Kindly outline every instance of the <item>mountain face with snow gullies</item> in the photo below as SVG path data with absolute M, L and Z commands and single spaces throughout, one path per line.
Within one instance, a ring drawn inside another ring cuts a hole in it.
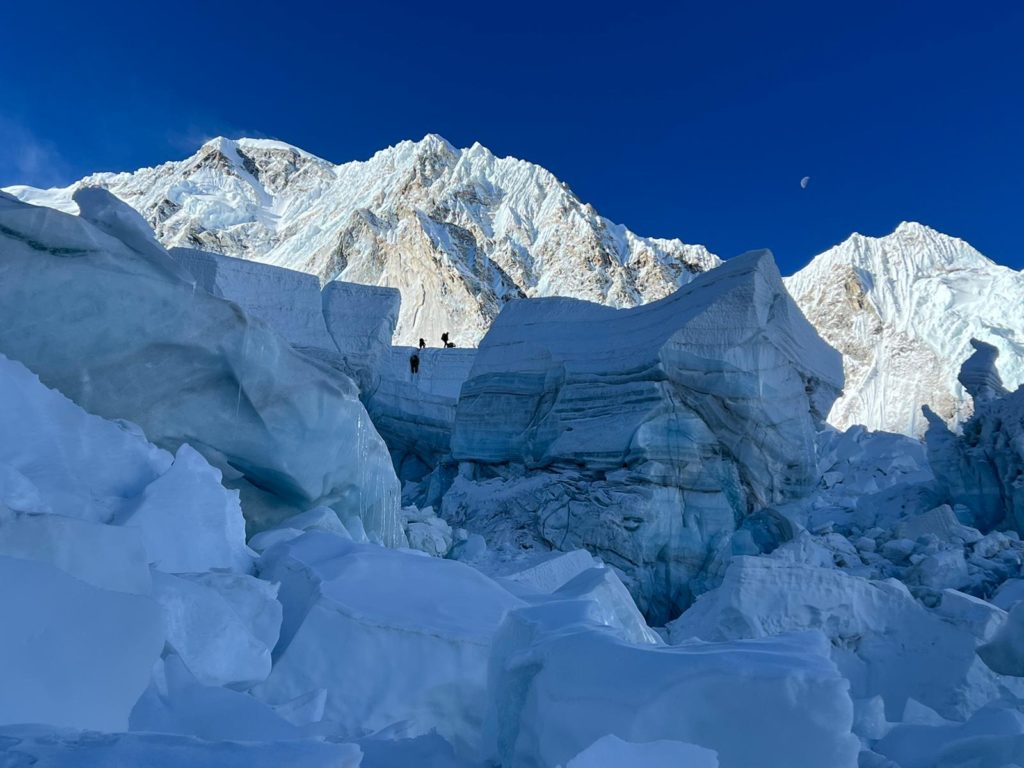
M 822 254 L 786 281 L 787 288 L 821 336 L 843 354 L 846 382 L 844 394 L 834 405 L 828 420 L 840 429 L 859 423 L 871 428 L 921 436 L 927 426 L 920 407 L 926 403 L 947 422 L 960 423 L 971 415 L 971 399 L 956 378 L 961 364 L 972 354 L 971 337 L 991 343 L 999 349 L 998 367 L 1004 383 L 1012 390 L 1024 382 L 1024 274 L 994 263 L 964 241 L 915 223 L 903 223 L 891 234 L 877 239 L 857 234 Z
M 62 190 L 8 189 L 23 200 L 75 212 L 70 193 L 82 186 L 103 186 L 144 215 L 165 247 L 182 246 L 271 263 L 332 279 L 399 288 L 403 301 L 394 343 L 414 345 L 421 336 L 435 345 L 445 330 L 459 346 L 475 346 L 505 303 L 514 298 L 559 295 L 585 299 L 617 307 L 630 307 L 662 298 L 721 261 L 704 247 L 671 240 L 644 238 L 605 219 L 544 168 L 515 158 L 499 158 L 479 144 L 460 150 L 434 134 L 418 142 L 406 141 L 375 154 L 370 160 L 336 165 L 280 141 L 213 138 L 187 159 L 129 173 L 98 173 Z

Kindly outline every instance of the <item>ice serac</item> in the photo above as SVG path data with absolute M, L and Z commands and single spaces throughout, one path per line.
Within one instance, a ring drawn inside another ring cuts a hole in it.
M 236 303 L 250 315 L 264 321 L 295 347 L 318 347 L 328 349 L 333 347 L 324 319 L 319 282 L 316 277 L 305 273 L 275 267 L 244 259 L 234 258 L 193 249 L 176 247 L 168 250 L 171 257 L 190 272 L 199 286 L 208 292 Z
M 458 404 L 451 453 L 464 466 L 444 501 L 444 516 L 501 538 L 501 530 L 533 530 L 536 541 L 559 548 L 586 547 L 625 572 L 646 614 L 661 619 L 689 603 L 696 580 L 717 548 L 725 546 L 740 519 L 760 508 L 807 494 L 818 482 L 814 436 L 843 384 L 840 355 L 820 339 L 786 292 L 770 252 L 760 250 L 732 259 L 658 302 L 622 311 L 570 299 L 545 299 L 509 304 L 482 342 Z
M 969 341 L 975 352 L 962 364 L 958 378 L 959 382 L 973 399 L 975 403 L 985 402 L 1008 394 L 1002 383 L 997 367 L 997 363 L 999 356 L 999 349 L 993 345 L 973 338 Z
M 415 345 L 420 336 L 435 344 L 445 330 L 459 346 L 474 346 L 505 303 L 519 297 L 566 295 L 617 306 L 633 306 L 661 298 L 720 261 L 705 248 L 673 240 L 642 237 L 605 219 L 544 168 L 515 158 L 499 158 L 479 144 L 459 150 L 437 135 L 429 135 L 417 142 L 405 141 L 375 154 L 367 161 L 336 165 L 280 141 L 213 138 L 187 159 L 129 173 L 97 173 L 64 190 L 9 189 L 28 202 L 75 211 L 71 193 L 80 186 L 103 186 L 142 214 L 165 246 L 195 248 L 310 272 L 326 282 L 335 279 L 399 289 L 402 298 L 396 341 Z
M 338 370 L 356 382 L 365 399 L 378 387 L 382 357 L 387 356 L 398 318 L 400 294 L 394 289 L 332 281 L 321 287 L 316 276 L 282 267 L 189 248 L 173 247 L 167 253 L 191 274 L 197 285 L 213 295 L 235 302 L 250 316 L 262 320 L 283 336 L 291 345 L 332 369 Z
M 676 648 L 634 645 L 624 641 L 611 630 L 573 618 L 570 605 L 548 604 L 511 611 L 495 639 L 491 661 L 485 756 L 498 764 L 538 768 L 566 763 L 606 734 L 635 742 L 667 740 L 692 744 L 717 753 L 720 768 L 761 768 L 765 766 L 854 768 L 860 746 L 850 731 L 854 712 L 845 683 L 828 657 L 828 644 L 820 634 L 807 633 L 765 640 L 750 640 L 731 643 L 693 643 Z
M 924 409 L 930 424 L 926 436 L 928 455 L 940 486 L 951 502 L 963 505 L 969 509 L 978 528 L 986 532 L 998 526 L 1024 532 L 1024 447 L 1024 386 L 1006 395 L 994 366 L 998 354 L 989 346 L 975 342 L 977 351 L 964 364 L 960 376 L 975 396 L 973 416 L 963 425 L 961 435 L 955 435 L 929 408 Z
M 970 399 L 956 378 L 961 364 L 971 353 L 970 340 L 975 338 L 995 346 L 1001 352 L 998 368 L 1004 382 L 1013 389 L 1024 381 L 1024 274 L 994 263 L 964 241 L 915 223 L 903 223 L 891 234 L 877 239 L 857 234 L 815 258 L 809 265 L 785 281 L 789 291 L 823 338 L 843 354 L 847 385 L 828 420 L 840 429 L 856 424 L 920 437 L 928 426 L 920 414 L 921 405 L 928 405 L 948 424 L 963 422 L 971 413 Z
M 239 489 L 250 523 L 258 528 L 277 518 L 323 504 L 362 516 L 368 530 L 386 543 L 398 542 L 398 486 L 386 449 L 347 378 L 313 363 L 260 321 L 247 317 L 236 305 L 206 293 L 155 242 L 143 240 L 134 227 L 120 240 L 109 210 L 125 206 L 100 189 L 76 194 L 107 222 L 107 232 L 83 218 L 21 203 L 7 196 L 0 198 L 0 352 L 26 363 L 45 382 L 91 412 L 107 418 L 127 418 L 140 425 L 153 443 L 172 451 L 186 441 L 223 472 L 226 483 Z
M 322 287 L 322 310 L 330 336 L 347 369 L 351 370 L 365 397 L 370 396 L 379 387 L 380 369 L 385 366 L 398 320 L 401 296 L 399 292 L 392 288 L 355 284 L 333 279 Z

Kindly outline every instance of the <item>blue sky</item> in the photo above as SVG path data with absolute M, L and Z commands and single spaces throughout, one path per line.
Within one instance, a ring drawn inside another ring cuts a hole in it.
M 97 170 L 128 170 L 186 156 L 213 134 L 274 136 L 336 162 L 366 158 L 379 148 L 434 131 L 460 147 L 478 141 L 499 154 L 519 156 L 549 168 L 602 213 L 642 234 L 700 242 L 725 257 L 756 247 L 771 247 L 786 273 L 854 231 L 884 235 L 903 219 L 917 220 L 968 240 L 990 257 L 1016 268 L 1024 267 L 1024 247 L 1018 234 L 1024 219 L 1024 4 L 1009 2 L 683 2 L 660 4 L 537 3 L 254 2 L 40 2 L 9 3 L 0 34 L 0 183 L 63 184 Z

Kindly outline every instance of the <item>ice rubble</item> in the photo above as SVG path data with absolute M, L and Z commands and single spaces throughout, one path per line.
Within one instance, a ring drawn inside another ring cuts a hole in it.
M 267 326 L 246 316 L 236 305 L 208 294 L 151 237 L 132 211 L 103 190 L 83 189 L 74 194 L 82 213 L 79 217 L 24 204 L 4 194 L 0 203 L 0 351 L 27 364 L 46 382 L 98 416 L 136 421 L 155 444 L 173 450 L 186 441 L 223 472 L 226 481 L 241 490 L 246 513 L 255 527 L 322 503 L 361 515 L 371 533 L 389 544 L 399 542 L 397 482 L 385 449 L 347 377 L 298 353 Z
M 817 481 L 815 434 L 843 382 L 839 355 L 821 341 L 790 299 L 769 252 L 740 256 L 701 276 L 666 299 L 634 310 L 616 310 L 564 298 L 513 303 L 503 312 L 483 341 L 457 407 L 451 454 L 461 464 L 458 478 L 444 499 L 443 516 L 453 523 L 487 531 L 491 539 L 501 539 L 503 527 L 522 546 L 587 547 L 626 572 L 648 616 L 666 618 L 689 603 L 703 576 L 709 556 L 727 541 L 741 518 L 758 508 L 809 493 Z
M 256 697 L 276 705 L 319 686 L 327 689 L 325 718 L 338 725 L 341 735 L 352 739 L 399 722 L 405 723 L 404 733 L 414 737 L 435 730 L 461 750 L 475 749 L 486 689 L 486 670 L 491 638 L 507 610 L 520 604 L 519 600 L 470 567 L 460 563 L 390 551 L 370 545 L 361 545 L 315 530 L 268 550 L 260 561 L 260 577 L 280 582 L 285 621 L 270 678 L 254 689 Z
M 765 765 L 849 768 L 855 767 L 859 745 L 850 731 L 854 711 L 844 681 L 828 657 L 827 641 L 812 633 L 769 640 L 653 647 L 627 643 L 612 631 L 589 622 L 584 614 L 573 617 L 572 605 L 552 603 L 512 611 L 499 633 L 491 659 L 491 686 L 486 735 L 486 755 L 501 765 L 535 767 L 562 764 L 608 733 L 630 741 L 674 740 L 715 751 L 721 768 L 758 768 Z
M 226 664 L 223 683 L 265 677 L 269 670 L 269 649 L 276 639 L 266 628 L 268 607 L 254 607 L 253 590 L 274 596 L 272 588 L 244 573 L 253 567 L 245 542 L 237 494 L 220 486 L 220 474 L 184 443 L 175 458 L 154 446 L 131 424 L 110 422 L 86 413 L 60 393 L 47 388 L 24 365 L 0 355 L 0 497 L 0 600 L 5 626 L 0 638 L 4 685 L 0 687 L 0 723 L 38 722 L 55 726 L 116 731 L 128 728 L 130 712 L 149 681 L 151 670 L 162 653 L 180 650 L 197 671 Z M 259 627 L 267 670 L 245 671 L 245 627 Z M 198 571 L 221 569 L 215 573 L 174 576 L 167 572 L 183 565 Z M 185 590 L 188 598 L 168 599 L 171 594 Z
M 275 584 L 253 578 L 237 494 L 220 486 L 218 473 L 184 443 L 175 457 L 149 443 L 137 427 L 88 414 L 58 392 L 47 388 L 20 363 L 0 355 L 0 514 L 0 678 L 0 763 L 39 760 L 54 765 L 138 758 L 152 765 L 190 759 L 190 764 L 254 764 L 249 749 L 197 740 L 282 741 L 308 737 L 302 727 L 289 722 L 310 706 L 290 701 L 276 711 L 244 691 L 268 677 L 283 615 Z M 359 765 L 358 747 L 273 743 L 266 754 L 329 759 L 331 765 Z M 180 736 L 128 736 L 128 730 L 156 731 Z M 174 573 L 181 566 L 197 572 Z
M 396 462 L 413 480 L 451 453 L 463 463 L 429 473 L 414 493 L 444 499 L 447 513 L 489 535 L 488 543 L 437 518 L 427 505 L 394 511 L 394 542 L 450 559 L 372 545 L 363 506 L 302 504 L 245 543 L 239 499 L 202 455 L 210 446 L 181 440 L 174 455 L 151 444 L 138 426 L 91 416 L 12 359 L 0 359 L 0 616 L 0 760 L 76 766 L 86 760 L 205 765 L 410 765 L 433 759 L 468 768 L 489 759 L 503 766 L 673 765 L 999 768 L 1024 761 L 1024 612 L 1020 542 L 1021 393 L 1005 394 L 991 349 L 979 342 L 959 378 L 975 399 L 976 413 L 960 437 L 934 424 L 926 448 L 910 438 L 855 429 L 816 431 L 840 383 L 834 353 L 817 339 L 782 291 L 769 256 L 754 254 L 734 261 L 649 309 L 621 312 L 558 300 L 511 306 L 477 357 L 463 350 L 427 351 L 417 380 L 408 371 L 409 348 L 383 350 L 388 319 L 361 318 L 371 337 L 361 394 L 389 437 Z M 130 298 L 129 277 L 162 299 L 225 308 L 189 284 L 139 220 L 98 193 L 85 193 L 80 204 L 84 222 L 0 201 L 0 264 L 57 259 L 91 248 L 73 262 L 100 259 Z M 254 342 L 273 344 L 280 364 L 342 381 L 330 354 L 296 353 L 258 322 L 243 320 Z M 704 594 L 666 629 L 649 628 L 622 579 L 643 597 L 673 584 L 679 607 Z M 295 320 L 278 306 L 280 330 L 319 328 L 313 286 L 305 286 Z M 350 390 L 335 421 L 347 437 L 366 417 Z M 108 344 L 125 342 L 96 323 L 78 341 L 113 360 Z M 259 292 L 240 276 L 231 288 L 246 310 L 259 315 Z M 73 390 L 88 400 L 112 371 L 100 366 Z M 193 334 L 175 338 L 197 356 L 212 343 Z M 362 305 L 341 286 L 338 318 Z M 27 313 L 51 312 L 5 284 Z M 254 454 L 280 438 L 269 432 L 250 435 Z M 186 416 L 199 414 L 194 401 L 182 397 Z M 322 407 L 338 407 L 336 388 Z
M 923 703 L 946 717 L 963 719 L 1002 694 L 1007 684 L 989 670 L 975 652 L 977 640 L 964 620 L 930 611 L 915 600 L 905 586 L 895 579 L 875 581 L 851 575 L 835 568 L 791 561 L 781 551 L 770 557 L 739 557 L 732 560 L 722 585 L 698 599 L 695 605 L 670 625 L 673 643 L 695 637 L 710 641 L 729 641 L 748 638 L 761 638 L 812 629 L 824 632 L 830 640 L 832 657 L 851 685 L 850 695 L 857 701 L 881 696 L 887 718 L 898 720 L 910 698 Z M 1024 693 L 1024 687 L 1013 686 L 1017 692 Z

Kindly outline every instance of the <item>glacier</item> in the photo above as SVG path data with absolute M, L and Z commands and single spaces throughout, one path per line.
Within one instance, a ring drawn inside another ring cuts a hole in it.
M 0 764 L 127 764 L 493 767 L 643 765 L 840 768 L 1003 768 L 1024 762 L 1023 411 L 1011 332 L 993 341 L 988 320 L 956 300 L 965 322 L 914 326 L 916 350 L 945 338 L 940 365 L 920 372 L 946 400 L 918 396 L 911 378 L 866 391 L 842 336 L 826 338 L 805 298 L 834 291 L 836 273 L 784 282 L 769 252 L 752 252 L 686 278 L 652 303 L 615 309 L 613 297 L 506 299 L 477 348 L 409 347 L 397 332 L 406 308 L 395 289 L 342 282 L 206 250 L 215 236 L 168 249 L 142 216 L 101 188 L 49 193 L 46 209 L 0 194 L 0 673 Z M 857 245 L 929 308 L 918 282 L 984 286 L 998 271 L 937 234 L 905 224 L 888 243 Z M 214 142 L 199 178 L 223 178 L 219 152 L 247 185 L 305 183 L 321 161 L 277 142 Z M 225 205 L 213 194 L 187 209 L 215 230 L 249 238 L 266 203 Z M 883 395 L 891 433 L 838 420 Z M 872 274 L 864 267 L 850 306 L 868 312 Z M 447 180 L 443 145 L 417 172 Z M 415 214 L 438 244 L 455 236 Z M 884 337 L 873 365 L 886 369 Z
M 479 144 L 460 151 L 435 134 L 379 151 L 372 159 L 335 165 L 287 143 L 257 139 L 212 139 L 187 159 L 129 173 L 98 173 L 63 189 L 7 188 L 8 192 L 31 203 L 76 213 L 75 190 L 104 187 L 141 213 L 171 251 L 197 249 L 307 272 L 327 285 L 335 279 L 394 288 L 402 295 L 395 342 L 414 346 L 421 337 L 434 347 L 448 330 L 460 346 L 476 346 L 504 305 L 520 297 L 567 296 L 627 308 L 662 298 L 721 261 L 703 247 L 672 240 L 642 238 L 600 216 L 543 168 L 514 158 L 498 158 Z M 955 378 L 973 336 L 1002 349 L 1001 372 L 1012 387 L 1024 381 L 1020 368 L 1023 279 L 1020 273 L 995 264 L 964 241 L 906 221 L 884 238 L 857 235 L 817 256 L 786 282 L 792 295 L 823 338 L 843 353 L 848 386 L 829 419 L 839 429 L 858 424 L 920 437 L 926 428 L 919 406 L 927 404 L 953 427 L 970 416 L 971 401 Z M 282 286 L 277 302 L 291 290 Z
M 75 190 L 104 187 L 141 213 L 170 251 L 197 249 L 310 273 L 326 285 L 336 280 L 391 287 L 400 293 L 395 342 L 415 346 L 421 337 L 434 347 L 447 330 L 460 346 L 476 346 L 505 304 L 522 297 L 568 296 L 623 309 L 662 298 L 722 261 L 701 246 L 639 236 L 602 218 L 545 169 L 515 158 L 498 158 L 481 145 L 458 150 L 436 134 L 382 150 L 368 160 L 335 165 L 287 143 L 258 139 L 211 139 L 189 158 L 129 173 L 98 173 L 63 189 L 7 188 L 8 192 L 31 203 L 76 213 Z M 857 234 L 819 255 L 786 281 L 791 294 L 821 336 L 843 354 L 847 383 L 829 422 L 842 429 L 855 425 L 919 436 L 927 429 L 919 406 L 927 404 L 953 427 L 970 417 L 971 401 L 955 378 L 973 337 L 996 345 L 1003 353 L 999 369 L 1011 387 L 1024 382 L 1021 368 L 1024 276 L 989 260 L 967 243 L 911 221 L 882 238 Z M 296 288 L 281 286 L 271 306 Z
M 99 416 L 129 420 L 139 425 L 154 443 L 174 451 L 185 441 L 205 456 L 243 496 L 250 525 L 257 528 L 321 503 L 356 512 L 374 535 L 391 544 L 399 542 L 398 485 L 387 452 L 347 376 L 300 354 L 266 325 L 245 315 L 237 305 L 206 292 L 160 247 L 139 215 L 102 189 L 76 191 L 82 214 L 75 216 L 24 204 L 6 195 L 0 199 L 0 351 L 26 364 L 48 384 Z M 123 226 L 117 218 L 130 215 L 139 220 Z

